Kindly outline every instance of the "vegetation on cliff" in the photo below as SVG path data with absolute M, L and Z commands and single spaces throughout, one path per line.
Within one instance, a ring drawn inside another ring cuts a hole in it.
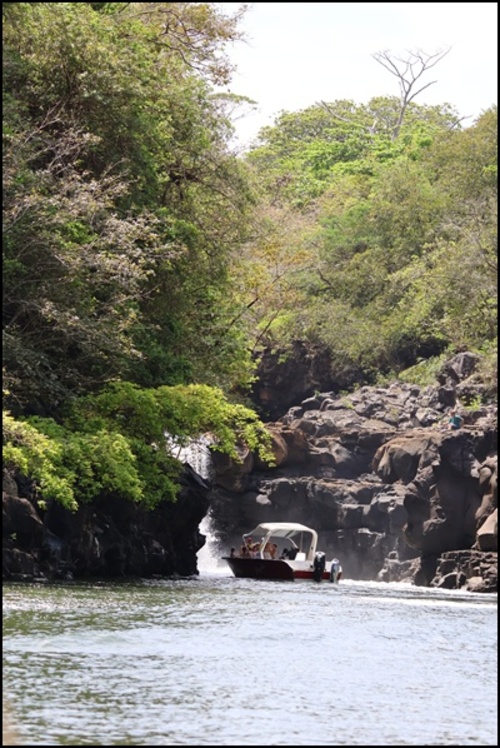
M 229 17 L 214 3 L 6 3 L 3 7 L 4 92 L 3 343 L 5 464 L 35 478 L 44 498 L 55 498 L 70 509 L 107 491 L 150 504 L 176 495 L 179 464 L 164 432 L 182 442 L 210 430 L 218 448 L 233 455 L 239 438 L 266 455 L 267 434 L 246 400 L 262 346 L 284 348 L 296 338 L 327 347 L 334 367 L 352 370 L 355 385 L 465 346 L 483 354 L 495 382 L 497 312 L 496 217 L 496 109 L 486 111 L 466 130 L 450 105 L 424 107 L 408 102 L 401 121 L 401 101 L 379 97 L 362 106 L 349 101 L 319 102 L 302 112 L 280 114 L 274 126 L 263 129 L 258 146 L 241 158 L 231 151 L 231 111 L 240 98 L 217 92 L 232 79 L 224 45 L 240 38 L 237 15 Z
M 484 112 L 472 126 L 463 131 L 448 104 L 440 108 L 411 104 L 397 138 L 391 136 L 400 111 L 397 98 L 376 98 L 364 106 L 345 101 L 316 105 L 299 113 L 287 113 L 261 132 L 261 145 L 247 156 L 258 176 L 271 221 L 279 225 L 288 222 L 288 214 L 293 213 L 295 246 L 284 237 L 284 246 L 278 248 L 269 230 L 261 237 L 261 256 L 267 251 L 267 268 L 278 268 L 282 305 L 276 305 L 275 298 L 261 299 L 257 321 L 269 341 L 286 343 L 297 338 L 325 344 L 331 353 L 334 366 L 359 370 L 364 378 L 372 381 L 381 373 L 397 375 L 420 360 L 466 348 L 480 352 L 494 362 L 497 342 L 497 265 L 496 242 L 497 198 L 496 173 L 497 149 L 497 109 Z M 250 257 L 261 265 L 261 257 L 250 252 Z
M 175 500 L 180 487 L 178 480 L 182 465 L 175 455 L 193 439 L 210 432 L 212 448 L 238 460 L 237 442 L 242 442 L 258 452 L 266 462 L 273 463 L 268 433 L 253 411 L 241 404 L 228 402 L 220 388 L 190 384 L 146 389 L 129 382 L 115 382 L 102 389 L 99 393 L 71 401 L 59 420 L 34 415 L 20 421 L 4 411 L 3 417 L 4 449 L 4 466 L 17 469 L 36 480 L 43 498 L 41 503 L 53 498 L 70 510 L 76 510 L 80 502 L 87 502 L 103 494 L 118 495 L 152 508 L 162 500 Z

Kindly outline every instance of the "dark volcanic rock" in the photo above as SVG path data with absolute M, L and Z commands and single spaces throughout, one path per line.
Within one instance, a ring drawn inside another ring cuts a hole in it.
M 3 510 L 3 580 L 66 579 L 94 577 L 115 577 L 188 576 L 197 574 L 197 552 L 204 546 L 205 538 L 199 531 L 199 526 L 208 509 L 208 485 L 187 465 L 182 480 L 182 488 L 177 503 L 164 502 L 150 511 L 119 497 L 107 497 L 88 505 L 82 505 L 74 514 L 55 502 L 49 502 L 46 511 L 40 510 L 31 496 L 20 497 L 17 484 L 9 474 L 4 473 Z
M 293 404 L 313 395 L 316 390 L 338 390 L 345 386 L 345 380 L 334 381 L 329 353 L 320 347 L 308 345 L 301 341 L 295 341 L 289 352 L 266 350 L 262 353 L 259 364 L 257 381 L 253 393 L 253 401 L 263 418 L 274 420 L 283 415 Z
M 211 495 L 211 515 L 216 534 L 224 547 L 239 544 L 241 535 L 262 521 L 296 521 L 318 529 L 320 547 L 328 556 L 341 558 L 345 577 L 393 581 L 406 580 L 428 586 L 465 587 L 486 592 L 497 588 L 497 411 L 495 405 L 481 406 L 478 410 L 462 409 L 464 426 L 457 431 L 449 431 L 446 402 L 457 403 L 456 388 L 461 376 L 469 376 L 475 365 L 475 358 L 462 355 L 441 375 L 454 394 L 443 398 L 442 384 L 424 388 L 395 381 L 387 387 L 363 387 L 349 395 L 340 396 L 333 391 L 314 394 L 288 410 L 279 420 L 270 424 L 277 464 L 273 469 L 247 458 L 244 463 L 226 467 L 221 480 L 217 477 Z

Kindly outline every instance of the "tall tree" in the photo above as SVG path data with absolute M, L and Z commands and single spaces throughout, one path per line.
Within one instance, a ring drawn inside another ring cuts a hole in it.
M 290 299 L 295 290 L 294 307 L 283 306 L 278 317 L 287 324 L 268 327 L 268 339 L 279 345 L 294 337 L 324 343 L 330 350 L 336 371 L 346 367 L 374 378 L 379 371 L 400 370 L 422 357 L 438 354 L 451 345 L 485 346 L 494 343 L 496 318 L 495 259 L 496 224 L 495 219 L 496 112 L 486 112 L 474 126 L 462 131 L 458 117 L 449 106 L 429 107 L 409 102 L 396 140 L 392 136 L 400 115 L 400 102 L 393 98 L 376 98 L 366 107 L 356 107 L 350 102 L 333 102 L 333 112 L 321 104 L 298 113 L 281 113 L 274 127 L 261 130 L 261 142 L 247 157 L 261 179 L 270 204 L 312 225 L 295 244 L 294 253 L 302 261 L 288 277 Z M 376 132 L 367 132 L 377 113 Z M 294 246 L 294 237 L 288 237 L 289 246 Z

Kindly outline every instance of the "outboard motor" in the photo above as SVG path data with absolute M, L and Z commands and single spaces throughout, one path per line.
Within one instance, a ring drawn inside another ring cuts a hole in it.
M 342 568 L 338 559 L 334 558 L 331 563 L 330 570 L 330 582 L 335 583 L 339 581 L 342 575 Z
M 326 561 L 324 552 L 317 552 L 314 557 L 313 570 L 313 578 L 315 582 L 320 582 L 325 568 Z

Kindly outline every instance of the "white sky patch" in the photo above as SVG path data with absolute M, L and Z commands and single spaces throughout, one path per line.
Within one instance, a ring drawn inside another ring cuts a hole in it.
M 365 105 L 373 96 L 399 96 L 398 80 L 373 58 L 374 53 L 386 50 L 405 59 L 408 51 L 420 50 L 428 55 L 451 48 L 447 56 L 421 77 L 422 84 L 437 81 L 415 99 L 415 103 L 430 105 L 449 103 L 465 118 L 462 125 L 469 126 L 484 111 L 497 103 L 498 33 L 498 3 L 252 3 L 240 26 L 248 39 L 228 46 L 227 50 L 237 69 L 229 89 L 232 93 L 247 96 L 257 102 L 257 110 L 235 119 L 238 143 L 246 146 L 263 125 L 272 125 L 277 114 L 283 110 L 293 112 L 307 108 L 322 100 L 331 102 L 341 98 Z M 223 12 L 229 16 L 240 7 L 241 3 L 220 3 Z

